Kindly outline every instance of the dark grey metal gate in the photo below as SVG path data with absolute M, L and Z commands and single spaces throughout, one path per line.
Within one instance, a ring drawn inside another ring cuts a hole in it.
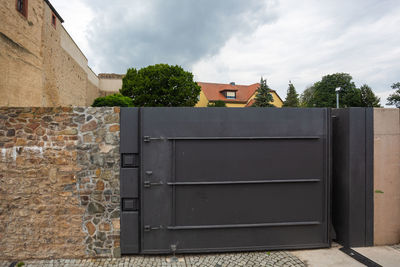
M 290 109 L 256 108 L 237 109 L 221 108 L 142 108 L 138 109 L 121 109 L 121 144 L 122 162 L 121 181 L 122 212 L 121 219 L 121 239 L 122 253 L 169 253 L 174 249 L 178 252 L 197 252 L 326 247 L 330 246 L 330 109 Z M 140 134 L 132 133 L 136 129 L 131 125 L 137 125 Z M 139 145 L 132 145 L 136 139 Z M 131 129 L 124 127 L 127 122 Z M 140 200 L 140 205 L 134 205 Z

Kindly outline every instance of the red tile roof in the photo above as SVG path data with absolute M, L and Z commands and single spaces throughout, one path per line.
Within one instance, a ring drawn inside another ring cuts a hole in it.
M 250 107 L 255 103 L 255 99 L 253 99 L 249 101 L 246 105 L 246 107 Z
M 214 101 L 221 100 L 225 102 L 236 103 L 247 103 L 251 97 L 257 90 L 260 84 L 256 83 L 251 85 L 243 85 L 221 84 L 216 83 L 196 82 L 201 86 L 202 90 L 209 101 Z M 236 99 L 227 99 L 222 92 L 227 90 L 230 91 L 236 91 Z

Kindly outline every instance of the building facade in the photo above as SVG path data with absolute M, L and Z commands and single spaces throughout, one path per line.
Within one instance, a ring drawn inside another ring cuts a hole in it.
M 227 107 L 249 107 L 253 105 L 256 92 L 260 85 L 259 83 L 248 85 L 236 85 L 233 81 L 229 84 L 209 83 L 201 82 L 197 82 L 201 87 L 201 91 L 199 101 L 196 105 L 196 107 L 205 107 L 209 104 L 218 101 L 224 101 Z M 282 99 L 279 96 L 274 90 L 270 90 L 274 101 L 270 104 L 272 104 L 276 107 L 282 107 L 283 103 Z
M 109 83 L 115 80 L 109 77 L 99 78 L 90 68 L 86 57 L 62 25 L 63 20 L 48 0 L 0 0 L 0 106 L 85 106 L 91 105 L 94 99 L 102 95 L 106 95 L 110 89 Z M 104 93 L 101 87 L 105 84 Z

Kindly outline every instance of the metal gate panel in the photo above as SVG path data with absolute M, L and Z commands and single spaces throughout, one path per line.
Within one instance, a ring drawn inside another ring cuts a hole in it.
M 196 252 L 325 247 L 330 245 L 329 231 L 330 219 L 330 109 L 285 109 L 263 108 L 231 109 L 225 108 L 140 108 L 141 171 L 141 253 L 169 253 L 176 248 L 176 252 Z

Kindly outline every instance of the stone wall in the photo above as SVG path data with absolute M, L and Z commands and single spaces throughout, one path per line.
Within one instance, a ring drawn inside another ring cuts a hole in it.
M 98 256 L 102 257 L 119 256 L 119 141 L 119 110 L 112 108 L 0 108 L 0 259 L 55 258 L 77 258 Z
M 43 61 L 44 86 L 43 97 L 43 106 L 73 106 L 86 106 L 87 80 L 87 73 L 81 66 L 81 60 L 77 61 L 61 46 L 61 41 L 66 35 L 65 30 L 58 19 L 57 20 L 56 27 L 53 26 L 51 20 L 52 12 L 49 6 L 45 4 L 44 12 L 42 41 Z M 86 63 L 87 67 L 87 61 L 85 57 Z
M 17 11 L 15 0 L 0 0 L 0 71 L 1 75 L 0 84 L 0 106 L 18 106 L 22 107 L 29 106 L 43 107 L 66 106 L 90 106 L 95 98 L 101 96 L 99 79 L 88 66 L 88 60 L 62 25 L 59 16 L 56 20 L 56 26 L 52 25 L 52 17 L 53 11 L 45 0 L 29 0 L 27 18 Z
M 86 247 L 86 255 L 95 256 L 120 256 L 120 250 L 119 236 L 120 226 L 120 194 L 119 171 L 120 167 L 119 142 L 119 133 L 120 129 L 119 120 L 119 109 L 107 108 L 78 108 L 74 110 L 79 114 L 75 121 L 79 124 L 78 128 L 79 142 L 77 149 L 77 162 L 81 170 L 77 173 L 79 189 L 80 204 L 85 208 L 85 214 L 83 218 L 84 231 L 88 234 L 85 241 Z
M 28 15 L 26 18 L 16 10 L 16 5 L 15 1 L 7 0 L 0 0 L 0 100 L 0 106 L 23 106 L 27 105 L 36 106 L 41 106 L 43 82 L 42 65 L 43 57 L 41 53 L 41 48 L 43 16 L 43 11 L 44 5 L 43 1 L 29 1 L 28 10 Z

